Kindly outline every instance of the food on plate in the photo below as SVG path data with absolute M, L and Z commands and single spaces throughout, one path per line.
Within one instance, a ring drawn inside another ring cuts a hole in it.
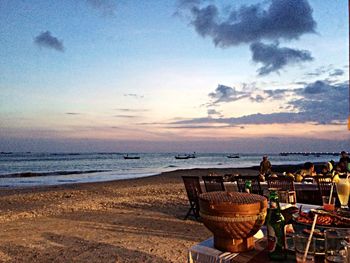
M 325 212 L 321 210 L 312 210 L 308 212 L 299 211 L 299 213 L 295 220 L 300 223 L 307 224 L 312 224 L 314 219 L 314 216 L 317 212 L 318 216 L 316 221 L 316 225 L 329 227 L 327 226 L 342 227 L 350 227 L 350 218 L 345 217 L 340 215 L 335 212 Z

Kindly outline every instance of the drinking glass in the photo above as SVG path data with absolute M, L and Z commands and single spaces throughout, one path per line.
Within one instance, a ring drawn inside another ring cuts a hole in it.
M 343 209 L 347 209 L 348 207 L 348 203 L 350 191 L 350 183 L 348 178 L 340 178 L 336 185 L 338 197 L 341 204 L 341 208 Z
M 342 262 L 346 263 L 347 261 L 347 256 L 349 248 L 350 234 L 350 229 L 327 229 L 325 232 L 325 256 L 326 262 Z
M 293 237 L 294 244 L 296 256 L 296 262 L 314 262 L 315 260 L 315 239 L 313 238 L 312 237 L 311 241 L 308 252 L 306 257 L 306 261 L 303 261 L 303 259 L 308 240 L 309 237 L 301 234 L 294 234 Z
M 331 198 L 328 196 L 322 196 L 323 208 L 324 210 L 329 211 L 334 211 L 335 209 L 335 199 L 336 199 L 335 197 L 331 197 Z

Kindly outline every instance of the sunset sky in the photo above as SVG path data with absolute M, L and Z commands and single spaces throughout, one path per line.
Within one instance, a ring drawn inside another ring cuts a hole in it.
M 350 133 L 347 129 L 347 118 L 349 111 L 348 1 L 344 0 L 237 0 L 233 1 L 167 0 L 74 0 L 0 0 L 0 151 L 105 151 L 170 152 L 174 151 L 221 152 L 339 151 L 343 149 L 350 150 Z

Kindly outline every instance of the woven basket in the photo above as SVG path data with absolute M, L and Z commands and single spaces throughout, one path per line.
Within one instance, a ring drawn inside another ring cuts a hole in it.
M 267 201 L 265 197 L 259 195 L 235 192 L 225 192 L 222 191 L 218 192 L 202 193 L 199 198 L 200 211 L 200 215 L 204 224 L 214 235 L 214 245 L 218 250 L 233 252 L 241 252 L 253 249 L 254 247 L 254 239 L 253 237 L 263 224 L 266 216 L 267 208 Z

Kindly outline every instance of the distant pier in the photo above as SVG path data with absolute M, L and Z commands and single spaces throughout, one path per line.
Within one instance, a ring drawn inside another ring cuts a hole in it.
M 334 156 L 338 156 L 341 154 L 338 152 L 282 152 L 278 154 L 281 156 L 298 155 L 309 156 L 313 156 L 320 157 L 321 155 Z

